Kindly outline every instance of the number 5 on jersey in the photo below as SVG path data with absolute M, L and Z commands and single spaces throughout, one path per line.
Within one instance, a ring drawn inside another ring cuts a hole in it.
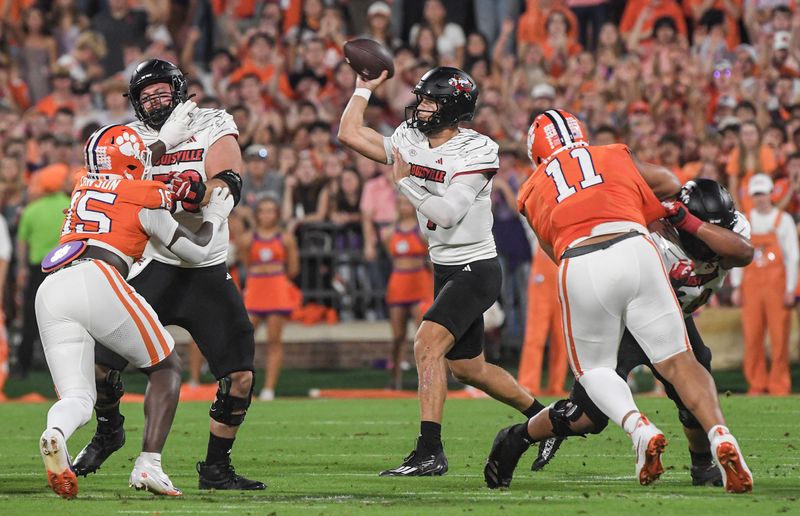
M 102 211 L 90 209 L 87 204 L 90 200 L 108 205 L 113 205 L 117 198 L 117 194 L 108 192 L 102 192 L 90 190 L 76 191 L 71 200 L 71 204 L 66 216 L 65 223 L 62 229 L 62 235 L 73 230 L 78 233 L 93 233 L 98 234 L 110 232 L 112 220 Z
M 582 189 L 586 189 L 599 184 L 603 183 L 602 175 L 596 172 L 590 153 L 585 147 L 578 147 L 569 152 L 570 157 L 577 160 L 583 177 L 579 184 Z M 548 176 L 552 178 L 556 187 L 558 194 L 556 198 L 557 203 L 560 203 L 564 200 L 577 192 L 576 187 L 568 184 L 561 164 L 558 158 L 554 158 L 546 167 L 545 172 Z

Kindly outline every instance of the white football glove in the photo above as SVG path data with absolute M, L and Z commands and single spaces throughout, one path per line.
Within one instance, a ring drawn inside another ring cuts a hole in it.
M 234 206 L 234 200 L 228 189 L 223 187 L 215 187 L 212 191 L 208 203 L 202 208 L 203 218 L 204 221 L 216 222 L 218 226 L 225 222 Z
M 198 109 L 194 101 L 188 100 L 177 105 L 170 116 L 161 128 L 159 132 L 158 139 L 164 143 L 168 151 L 186 140 L 195 133 L 190 127 L 192 122 L 192 117 Z

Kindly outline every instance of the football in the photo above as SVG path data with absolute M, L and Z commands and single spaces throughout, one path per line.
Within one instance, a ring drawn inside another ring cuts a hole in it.
M 387 49 L 374 40 L 362 38 L 349 41 L 345 43 L 343 48 L 346 62 L 350 65 L 359 76 L 366 80 L 370 80 L 378 78 L 383 70 L 388 70 L 388 78 L 392 77 L 394 73 L 394 64 L 393 57 Z

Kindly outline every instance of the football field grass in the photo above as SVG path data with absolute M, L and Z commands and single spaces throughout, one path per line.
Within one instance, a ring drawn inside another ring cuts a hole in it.
M 286 399 L 268 403 L 254 402 L 232 454 L 239 473 L 266 481 L 267 491 L 248 493 L 198 491 L 194 463 L 205 455 L 208 426 L 207 403 L 182 403 L 164 454 L 164 469 L 185 495 L 179 499 L 165 499 L 127 488 L 127 481 L 142 438 L 141 404 L 123 404 L 128 434 L 126 446 L 111 457 L 99 473 L 79 480 L 79 498 L 68 502 L 57 497 L 48 489 L 37 445 L 49 404 L 0 404 L 0 515 L 62 514 L 352 514 L 368 512 L 383 514 L 682 514 L 800 514 L 800 428 L 800 401 L 798 397 L 780 398 L 722 397 L 730 426 L 739 439 L 755 477 L 754 494 L 730 496 L 720 488 L 692 487 L 688 470 L 689 454 L 670 400 L 639 398 L 639 405 L 665 432 L 670 442 L 663 460 L 667 471 L 656 485 L 641 488 L 633 479 L 633 457 L 628 438 L 613 424 L 601 435 L 567 440 L 554 461 L 543 471 L 534 474 L 528 470 L 535 455 L 533 448 L 523 457 L 510 490 L 492 491 L 483 486 L 482 467 L 497 429 L 522 420 L 520 415 L 492 400 L 448 400 L 443 438 L 451 467 L 447 476 L 435 478 L 378 478 L 378 470 L 398 465 L 412 446 L 418 427 L 415 400 L 332 400 Z M 94 427 L 93 421 L 70 439 L 70 450 L 73 455 L 86 443 Z

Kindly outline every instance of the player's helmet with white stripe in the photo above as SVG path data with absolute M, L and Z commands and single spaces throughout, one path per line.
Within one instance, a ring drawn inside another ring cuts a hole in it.
M 149 178 L 151 152 L 135 130 L 125 125 L 110 125 L 102 127 L 94 132 L 87 141 L 84 150 L 85 163 L 88 177 L 93 178 L 110 178 L 145 179 Z
M 690 212 L 702 221 L 732 230 L 736 224 L 737 217 L 734 203 L 730 194 L 724 187 L 714 180 L 698 178 L 687 182 L 682 188 L 679 197 Z M 678 234 L 682 248 L 690 258 L 705 262 L 711 262 L 719 257 L 710 247 L 697 237 L 679 229 Z
M 587 131 L 578 118 L 564 110 L 550 109 L 535 117 L 529 129 L 527 142 L 528 156 L 535 168 L 561 148 L 582 145 L 588 145 Z
M 417 103 L 406 107 L 406 118 L 409 127 L 414 128 L 427 135 L 447 127 L 454 127 L 460 122 L 472 120 L 475 114 L 479 89 L 474 79 L 462 70 L 451 67 L 437 67 L 426 72 L 412 91 L 416 95 Z M 418 113 L 426 111 L 418 108 L 424 98 L 435 100 L 437 104 L 437 110 L 432 112 L 426 120 L 420 118 Z
M 187 88 L 188 84 L 186 78 L 177 66 L 167 61 L 159 59 L 150 59 L 139 64 L 131 77 L 127 95 L 138 119 L 153 129 L 159 129 L 166 121 L 176 106 L 188 99 Z M 159 83 L 169 84 L 172 90 L 171 101 L 162 107 L 146 111 L 140 98 L 142 90 L 147 86 Z

